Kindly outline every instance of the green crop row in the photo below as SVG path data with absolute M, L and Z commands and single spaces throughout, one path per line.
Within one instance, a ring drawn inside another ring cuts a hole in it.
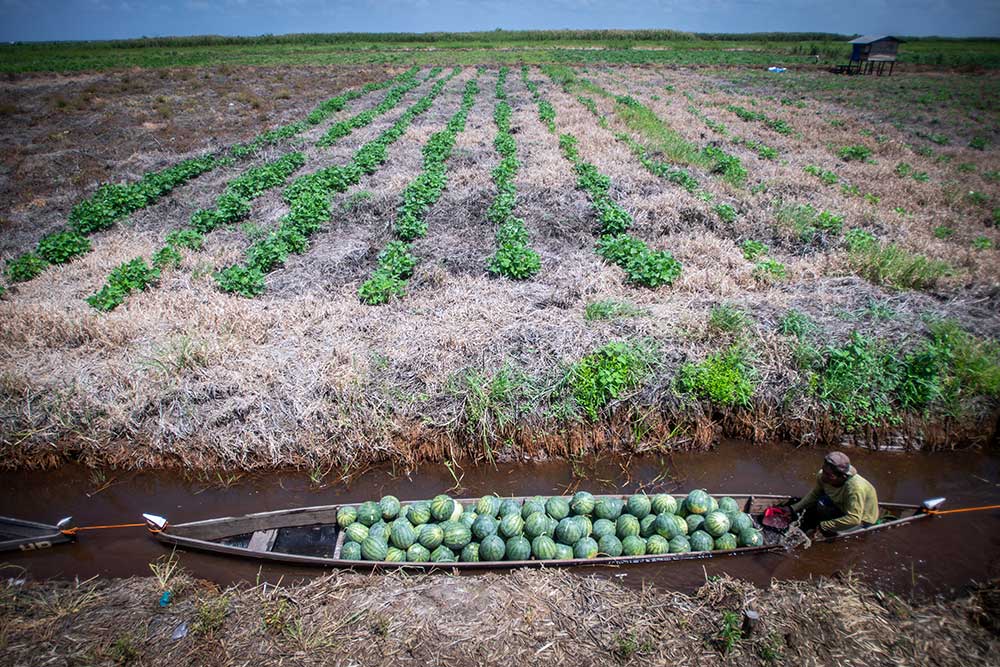
M 781 119 L 772 118 L 761 112 L 750 110 L 740 106 L 731 104 L 726 106 L 726 109 L 733 113 L 746 122 L 760 122 L 774 131 L 787 136 L 793 132 L 793 128 L 785 121 Z
M 410 70 L 410 75 L 402 79 L 400 84 L 392 88 L 380 104 L 373 108 L 362 112 L 342 121 L 333 124 L 320 140 L 316 142 L 317 146 L 324 147 L 331 146 L 338 140 L 348 135 L 355 129 L 366 126 L 379 116 L 396 107 L 406 93 L 418 86 L 420 82 L 414 76 Z M 431 78 L 441 73 L 442 68 L 436 67 L 431 72 Z
M 464 131 L 468 114 L 479 91 L 477 80 L 471 80 L 466 84 L 460 109 L 449 119 L 445 129 L 435 133 L 430 137 L 422 149 L 423 159 L 422 171 L 404 190 L 395 225 L 395 232 L 400 240 L 391 242 L 379 255 L 378 264 L 369 279 L 359 287 L 358 295 L 361 302 L 370 305 L 379 305 L 404 294 L 404 285 L 411 275 L 417 260 L 410 252 L 410 242 L 426 235 L 427 227 L 425 216 L 440 197 L 447 184 L 446 162 L 452 152 L 458 134 Z
M 498 130 L 493 144 L 501 157 L 501 162 L 493 171 L 492 176 L 497 189 L 497 193 L 487 213 L 488 220 L 497 227 L 496 238 L 497 250 L 488 262 L 488 270 L 492 273 L 516 280 L 530 278 L 540 270 L 540 259 L 537 253 L 528 246 L 528 236 L 524 221 L 512 215 L 516 202 L 516 186 L 514 182 L 519 166 L 517 155 L 516 141 L 510 131 L 511 108 L 507 102 L 504 87 L 509 68 L 503 67 L 500 71 L 496 87 L 498 102 L 495 107 L 494 118 Z
M 427 110 L 446 85 L 461 70 L 456 66 L 449 75 L 436 82 L 430 91 L 406 110 L 394 124 L 373 140 L 360 147 L 346 165 L 336 165 L 296 178 L 283 192 L 283 199 L 290 209 L 289 213 L 282 217 L 277 228 L 265 238 L 248 248 L 245 261 L 222 269 L 213 275 L 221 291 L 252 297 L 261 293 L 265 290 L 264 278 L 266 274 L 284 263 L 290 253 L 302 253 L 308 248 L 308 238 L 330 220 L 332 213 L 330 198 L 333 193 L 342 192 L 359 181 L 362 175 L 372 175 L 387 160 L 387 148 L 402 136 L 415 117 Z

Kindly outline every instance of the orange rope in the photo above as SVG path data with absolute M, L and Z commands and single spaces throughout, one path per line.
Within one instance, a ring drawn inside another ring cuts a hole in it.
M 87 530 L 112 529 L 120 528 L 143 527 L 147 525 L 144 523 L 132 523 L 128 524 L 102 525 L 73 527 L 59 531 L 67 535 L 75 535 L 78 531 Z
M 937 515 L 943 515 L 955 513 L 1000 509 L 1000 505 L 992 505 L 988 506 L 962 508 L 947 510 L 925 510 L 926 514 Z

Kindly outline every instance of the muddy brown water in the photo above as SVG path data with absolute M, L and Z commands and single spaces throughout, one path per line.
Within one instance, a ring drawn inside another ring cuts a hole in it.
M 532 462 L 454 469 L 462 488 L 454 489 L 455 478 L 444 465 L 425 465 L 407 474 L 386 467 L 369 470 L 347 483 L 315 484 L 303 471 L 245 475 L 225 485 L 217 478 L 197 480 L 171 471 L 97 472 L 73 465 L 46 472 L 0 473 L 0 514 L 53 523 L 66 514 L 74 516 L 76 526 L 136 522 L 142 512 L 156 513 L 178 522 L 303 506 L 377 499 L 388 492 L 404 500 L 428 498 L 443 492 L 470 498 L 493 492 L 503 495 L 555 495 L 582 488 L 598 493 L 644 490 L 681 493 L 696 487 L 715 493 L 806 493 L 824 452 L 778 444 L 765 446 L 729 441 L 709 452 L 677 454 L 662 457 L 598 458 L 574 464 L 566 461 Z M 575 568 L 579 573 L 613 577 L 629 586 L 651 585 L 666 589 L 692 591 L 709 576 L 725 573 L 766 585 L 771 579 L 798 579 L 851 571 L 882 588 L 907 596 L 960 592 L 973 583 L 1000 576 L 1000 510 L 936 517 L 894 530 L 790 552 L 620 567 Z M 945 508 L 1000 504 L 1000 452 L 885 453 L 850 452 L 859 471 L 875 484 L 881 500 L 912 504 L 937 495 L 949 498 Z M 0 554 L 3 577 L 59 578 L 149 575 L 149 564 L 169 551 L 142 528 L 81 532 L 77 542 L 38 552 Z M 224 584 L 263 581 L 290 583 L 326 572 L 322 569 L 263 563 L 254 560 L 192 552 L 177 552 L 181 563 L 192 575 Z

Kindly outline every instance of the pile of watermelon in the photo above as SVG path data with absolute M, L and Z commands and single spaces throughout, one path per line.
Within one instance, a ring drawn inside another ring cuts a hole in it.
M 488 495 L 467 506 L 445 495 L 403 506 L 393 495 L 338 510 L 337 522 L 346 535 L 340 556 L 344 560 L 451 563 L 456 562 L 586 559 L 602 557 L 657 555 L 698 551 L 726 550 L 763 545 L 763 535 L 750 516 L 741 511 L 736 501 L 728 497 L 716 499 L 703 490 L 693 490 L 682 501 L 669 494 L 636 494 L 625 499 L 597 498 L 585 491 L 570 497 L 536 497 L 523 501 Z

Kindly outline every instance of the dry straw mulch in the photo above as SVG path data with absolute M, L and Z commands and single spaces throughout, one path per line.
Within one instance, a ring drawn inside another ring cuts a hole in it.
M 709 581 L 692 595 L 649 588 L 634 590 L 605 579 L 560 570 L 524 571 L 468 577 L 334 574 L 297 586 L 243 586 L 222 590 L 181 573 L 167 583 L 176 596 L 169 607 L 158 606 L 162 588 L 155 578 L 38 583 L 8 582 L 0 591 L 0 663 L 18 665 L 447 665 L 704 665 L 708 664 L 771 665 L 987 665 L 1000 647 L 997 588 L 985 586 L 960 599 L 912 605 L 891 594 L 876 591 L 852 577 L 776 583 L 766 590 L 730 577 Z M 745 609 L 757 610 L 761 620 L 750 638 L 724 632 L 727 616 L 736 628 Z M 170 638 L 183 622 L 188 634 L 179 640 Z

